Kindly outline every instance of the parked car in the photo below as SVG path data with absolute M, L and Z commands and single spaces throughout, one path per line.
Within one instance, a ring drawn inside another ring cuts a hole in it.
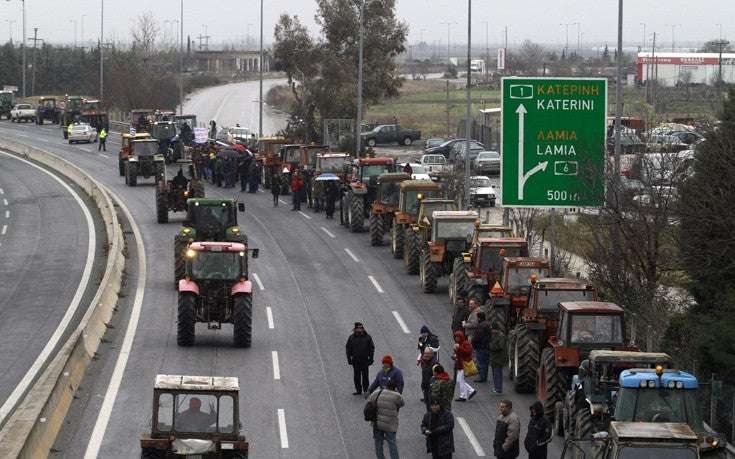
M 31 104 L 16 104 L 10 113 L 11 122 L 20 122 L 21 120 L 25 122 L 31 121 L 35 121 L 36 115 L 36 111 Z
M 91 125 L 84 123 L 73 125 L 71 133 L 70 132 L 68 136 L 68 140 L 69 144 L 82 142 L 89 143 L 96 142 L 98 134 L 96 130 Z
M 481 151 L 473 161 L 473 167 L 476 172 L 483 174 L 500 174 L 501 161 L 500 154 L 495 151 Z
M 444 156 L 440 154 L 426 154 L 421 157 L 420 164 L 430 173 L 441 173 L 446 172 L 450 169 Z
M 430 138 L 425 141 L 424 148 L 425 150 L 431 148 L 433 148 L 439 146 L 445 142 L 445 140 L 441 138 Z
M 450 163 L 459 164 L 464 162 L 466 146 L 466 142 L 457 142 L 453 147 L 450 153 L 449 159 Z M 482 143 L 475 141 L 470 141 L 470 147 L 469 160 L 472 161 L 476 158 L 479 153 L 483 151 L 488 151 Z
M 478 207 L 487 207 L 485 206 L 495 207 L 496 197 L 495 191 L 489 178 L 485 176 L 470 176 L 470 205 Z
M 464 142 L 465 139 L 460 138 L 458 139 L 451 139 L 444 142 L 437 146 L 425 149 L 425 154 L 440 154 L 444 155 L 448 159 L 450 159 L 450 153 L 455 145 L 460 142 Z
M 372 147 L 379 144 L 386 144 L 397 143 L 409 146 L 415 141 L 420 140 L 421 136 L 421 132 L 413 129 L 404 129 L 398 125 L 393 124 L 391 125 L 379 125 L 370 131 L 361 134 L 363 144 Z
M 689 149 L 691 146 L 683 142 L 678 136 L 669 134 L 653 134 L 655 135 L 650 135 L 645 149 L 649 152 L 661 153 L 659 152 L 677 152 Z

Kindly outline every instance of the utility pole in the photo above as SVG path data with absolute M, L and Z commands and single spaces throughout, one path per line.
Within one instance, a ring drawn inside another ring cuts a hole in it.
M 36 56 L 37 42 L 44 40 L 37 38 L 38 27 L 34 27 L 34 34 L 33 38 L 28 37 L 28 40 L 32 40 L 34 44 L 33 47 L 32 79 L 31 92 L 31 96 L 35 95 L 35 86 L 36 64 Z
M 73 46 L 75 50 L 77 46 L 77 21 L 74 19 L 70 19 L 69 22 L 73 23 L 74 27 L 74 35 Z
M 84 15 L 81 15 L 80 32 L 80 39 L 79 41 L 82 48 L 84 48 L 84 19 L 86 16 L 86 14 L 82 14 Z
M 718 99 L 721 103 L 722 95 L 722 88 L 723 84 L 722 71 L 722 60 L 723 48 L 729 44 L 729 42 L 725 40 L 719 40 L 715 44 L 719 46 L 718 69 L 718 75 L 716 88 L 717 90 Z
M 366 0 L 362 0 L 360 3 L 359 12 L 359 29 L 358 72 L 357 103 L 357 107 L 355 133 L 355 143 L 356 147 L 355 154 L 355 158 L 360 157 L 361 151 L 361 135 L 362 113 L 363 81 L 363 58 L 364 24 L 364 11 Z
M 577 30 L 577 55 L 581 54 L 580 53 L 581 43 L 581 24 L 580 22 L 576 22 Z
M 6 19 L 6 20 L 4 21 L 8 23 L 9 31 L 9 41 L 11 44 L 12 46 L 12 25 L 17 21 L 13 20 Z
M 485 31 L 486 45 L 485 56 L 484 75 L 486 83 L 489 78 L 489 72 L 488 74 L 489 66 L 489 21 L 482 21 L 485 25 Z
M 183 76 L 184 68 L 183 61 L 184 57 L 183 40 L 183 19 L 184 17 L 183 12 L 184 4 L 184 0 L 180 0 L 179 42 L 179 76 L 178 80 L 179 92 L 179 114 L 183 117 L 183 103 L 184 99 L 183 90 Z M 193 128 L 197 126 L 191 126 Z
M 260 49 L 259 72 L 259 138 L 262 138 L 263 134 L 263 62 L 264 58 L 263 45 L 263 0 L 260 0 Z
M 560 26 L 564 26 L 566 31 L 566 37 L 565 46 L 564 51 L 565 49 L 565 54 L 568 58 L 569 50 L 569 27 L 570 25 L 574 25 L 574 23 L 561 23 Z
M 642 44 L 641 51 L 645 51 L 646 47 L 646 23 L 641 23 L 639 24 L 643 27 L 643 31 Z
M 103 84 L 104 76 L 104 0 L 100 0 L 101 5 L 100 22 L 100 29 L 99 52 L 100 56 L 99 57 L 99 97 L 100 101 L 103 101 L 104 89 L 104 82 Z
M 465 159 L 464 196 L 464 208 L 469 210 L 470 206 L 470 157 L 471 127 L 471 64 L 471 34 L 472 0 L 468 0 L 467 39 L 467 60 L 466 105 L 466 109 L 465 132 L 466 136 L 465 145 Z
M 669 24 L 666 26 L 670 26 L 672 31 L 672 45 L 671 50 L 672 53 L 676 52 L 675 32 L 676 27 L 681 27 L 681 24 Z
M 653 113 L 656 113 L 656 109 L 657 75 L 657 63 L 655 55 L 657 34 L 654 31 L 653 35 L 651 65 L 652 63 L 651 72 L 651 80 L 652 84 L 650 94 L 651 99 L 650 103 L 653 109 Z

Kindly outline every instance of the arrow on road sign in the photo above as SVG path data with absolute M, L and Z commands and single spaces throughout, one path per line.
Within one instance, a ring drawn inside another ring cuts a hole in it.
M 518 117 L 519 128 L 518 129 L 518 199 L 523 201 L 525 183 L 531 176 L 541 171 L 545 171 L 548 165 L 548 161 L 540 163 L 535 166 L 529 171 L 524 173 L 524 131 L 525 115 L 527 111 L 524 105 L 520 104 L 516 110 Z

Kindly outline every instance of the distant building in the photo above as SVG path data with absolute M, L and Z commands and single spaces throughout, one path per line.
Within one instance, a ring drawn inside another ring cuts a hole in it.
M 201 72 L 227 74 L 238 73 L 243 74 L 259 72 L 260 66 L 260 51 L 240 51 L 230 50 L 224 51 L 204 50 L 193 52 L 193 59 L 196 71 Z M 264 72 L 270 71 L 270 55 L 264 51 L 264 57 L 263 68 Z
M 637 58 L 637 69 L 636 80 L 641 83 L 651 80 L 657 80 L 659 85 L 666 86 L 674 86 L 685 84 L 712 85 L 717 81 L 720 64 L 720 53 L 661 53 L 639 52 Z M 722 80 L 726 83 L 735 83 L 735 53 L 722 53 Z

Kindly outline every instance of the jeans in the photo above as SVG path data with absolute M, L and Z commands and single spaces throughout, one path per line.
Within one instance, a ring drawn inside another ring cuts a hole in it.
M 396 432 L 385 432 L 374 427 L 373 432 L 375 444 L 375 450 L 377 459 L 385 459 L 383 447 L 384 439 L 388 444 L 389 454 L 391 459 L 399 459 L 398 450 L 396 440 Z
M 478 369 L 478 376 L 481 381 L 486 381 L 488 376 L 489 364 L 490 355 L 488 350 L 477 349 L 479 350 L 475 350 L 475 359 L 477 363 Z
M 496 392 L 502 392 L 503 384 L 503 366 L 499 367 L 492 367 L 492 373 L 494 388 Z

